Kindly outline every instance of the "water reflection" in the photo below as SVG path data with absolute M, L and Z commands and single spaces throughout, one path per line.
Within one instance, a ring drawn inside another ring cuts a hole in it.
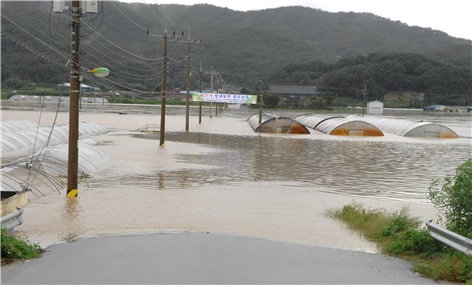
M 169 172 L 163 171 L 158 174 L 159 183 L 157 188 L 187 188 L 209 184 L 223 184 L 235 182 L 270 182 L 307 187 L 316 190 L 325 192 L 405 200 L 427 201 L 426 196 L 431 180 L 437 178 L 444 178 L 445 175 L 454 173 L 457 166 L 471 156 L 471 144 L 431 140 L 408 141 L 358 140 L 342 139 L 338 137 L 327 138 L 272 135 L 241 136 L 217 134 L 171 132 L 167 134 L 167 141 L 184 142 L 209 146 L 216 149 L 215 153 L 195 154 L 178 154 L 176 161 L 209 166 L 208 169 L 181 170 Z M 145 134 L 137 136 L 157 140 L 159 135 L 153 134 Z
M 82 217 L 81 215 L 82 209 L 79 200 L 76 198 L 68 198 L 64 201 L 64 205 L 63 214 L 60 216 L 64 219 L 65 225 L 64 223 L 65 228 L 61 232 L 60 236 L 63 240 L 68 241 L 72 241 L 76 239 L 79 234 L 81 234 L 81 221 Z

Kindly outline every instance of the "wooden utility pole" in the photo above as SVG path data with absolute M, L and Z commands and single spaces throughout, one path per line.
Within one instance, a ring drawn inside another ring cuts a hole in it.
M 261 82 L 261 93 L 260 104 L 259 121 L 259 126 L 261 126 L 262 122 L 263 105 L 264 88 L 264 81 L 262 77 Z
M 211 96 L 210 107 L 210 111 L 209 115 L 211 119 L 212 117 L 212 101 L 213 89 L 214 75 L 218 75 L 219 74 L 218 72 L 214 72 L 214 68 L 215 67 L 211 66 L 211 72 L 209 73 L 211 76 Z M 216 115 L 217 117 L 217 112 Z M 217 103 L 216 104 L 217 106 Z
M 201 67 L 201 63 L 200 65 L 200 69 L 199 73 L 200 81 L 200 86 L 199 90 L 201 94 L 202 93 L 203 79 L 203 75 Z M 200 101 L 199 104 L 199 124 L 201 124 L 202 108 L 202 101 Z
M 362 116 L 364 116 L 365 112 L 366 104 L 367 106 L 366 101 L 366 93 L 367 95 L 366 85 L 364 86 L 363 95 L 363 111 Z
M 77 192 L 78 180 L 78 141 L 79 119 L 79 109 L 78 107 L 80 95 L 80 83 L 79 64 L 80 20 L 81 14 L 79 0 L 72 0 L 71 7 L 72 14 L 71 27 L 71 54 L 69 63 L 70 65 L 70 100 L 69 123 L 68 163 L 67 197 L 77 197 L 78 191 Z
M 187 51 L 187 76 L 186 74 L 187 82 L 187 87 L 186 106 L 186 118 L 185 131 L 189 131 L 189 111 L 190 91 L 190 78 L 191 74 L 190 69 L 190 57 L 191 43 L 199 43 L 202 41 L 200 40 L 191 40 L 190 37 L 190 31 L 188 34 L 188 40 L 183 42 L 189 43 L 188 44 Z
M 189 131 L 189 111 L 190 91 L 190 56 L 191 42 L 188 34 L 188 39 L 187 58 L 187 70 L 186 74 L 187 82 L 186 86 L 187 86 L 186 105 L 186 115 L 185 130 L 186 132 Z
M 164 41 L 163 63 L 163 70 L 162 89 L 162 93 L 161 112 L 160 133 L 160 146 L 164 145 L 165 118 L 166 94 L 166 88 L 167 66 L 167 32 L 165 29 L 163 37 Z

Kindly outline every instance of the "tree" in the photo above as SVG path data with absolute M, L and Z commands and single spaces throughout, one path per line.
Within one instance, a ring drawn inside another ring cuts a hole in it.
M 446 222 L 446 228 L 461 235 L 471 238 L 472 236 L 472 159 L 469 159 L 458 167 L 455 176 L 446 176 L 443 183 L 438 180 L 433 180 L 430 186 L 428 197 L 433 203 L 444 215 Z
M 334 100 L 335 97 L 334 97 L 333 93 L 329 92 L 325 92 L 322 98 L 322 102 L 323 108 L 328 109 L 330 109 Z
M 264 95 L 264 105 L 268 107 L 278 107 L 280 98 L 278 95 Z

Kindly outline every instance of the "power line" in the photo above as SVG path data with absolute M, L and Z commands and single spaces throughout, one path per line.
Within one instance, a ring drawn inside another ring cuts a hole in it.
M 145 28 L 137 23 L 133 20 L 120 9 L 119 9 L 115 3 L 116 2 L 110 2 L 117 10 L 129 20 L 133 23 L 138 27 L 144 30 L 144 31 L 148 31 L 149 30 Z
M 19 28 L 24 32 L 28 34 L 31 37 L 35 39 L 45 46 L 47 47 L 61 56 L 67 59 L 68 57 L 63 54 L 59 51 L 50 45 L 44 42 L 44 41 L 33 35 L 22 27 L 6 16 L 2 15 L 3 18 L 7 20 L 14 25 Z
M 95 34 L 99 35 L 100 37 L 115 47 L 131 56 L 148 61 L 160 61 L 163 59 L 161 58 L 148 58 L 137 55 L 125 49 L 114 43 L 108 39 L 100 33 L 96 31 Z M 88 24 L 82 21 L 82 23 L 90 27 Z

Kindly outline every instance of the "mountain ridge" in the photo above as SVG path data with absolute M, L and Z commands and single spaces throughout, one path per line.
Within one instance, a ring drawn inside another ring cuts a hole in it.
M 102 40 L 97 44 L 94 33 L 100 33 L 119 46 L 127 48 L 135 54 L 148 58 L 163 56 L 162 45 L 156 37 L 147 37 L 147 33 L 158 35 L 166 31 L 185 32 L 185 41 L 190 31 L 192 39 L 200 39 L 201 43 L 192 45 L 192 64 L 195 72 L 202 67 L 207 70 L 214 68 L 223 74 L 227 73 L 228 81 L 238 84 L 248 84 L 251 80 L 246 80 L 245 76 L 254 78 L 269 74 L 289 64 L 320 61 L 330 64 L 335 63 L 341 59 L 378 53 L 402 52 L 423 54 L 451 60 L 457 57 L 456 64 L 461 65 L 470 65 L 472 57 L 472 41 L 453 37 L 442 31 L 408 25 L 399 21 L 395 21 L 369 13 L 339 12 L 335 13 L 302 6 L 283 7 L 242 12 L 206 4 L 197 4 L 193 5 L 128 3 L 108 1 L 102 3 L 101 11 L 94 21 L 87 19 L 89 27 L 83 25 L 84 33 L 82 59 L 86 65 L 100 65 L 100 57 L 90 60 L 95 52 L 88 45 L 103 45 L 103 50 L 121 52 L 116 48 Z M 50 26 L 49 31 L 44 27 L 37 35 L 48 42 L 48 32 L 56 40 L 63 54 L 68 55 L 68 18 L 65 12 L 62 17 L 51 13 L 50 2 L 23 2 L 2 1 L 2 13 L 16 19 L 20 26 L 33 25 L 28 19 L 34 16 L 45 27 Z M 5 76 L 2 72 L 2 81 L 13 74 L 20 75 L 20 71 L 11 61 L 16 58 L 23 68 L 29 69 L 19 56 L 15 58 L 16 49 L 5 39 L 2 43 L 2 71 L 7 67 Z M 176 43 L 169 43 L 168 54 L 177 59 L 186 57 L 185 47 Z M 21 35 L 21 32 L 2 17 L 2 31 Z M 139 66 L 124 55 L 124 59 L 116 59 L 131 67 Z M 22 40 L 30 44 L 33 40 L 23 35 Z M 30 28 L 33 32 L 40 27 Z M 126 78 L 117 81 L 127 82 Z M 39 48 L 47 49 L 37 44 Z

